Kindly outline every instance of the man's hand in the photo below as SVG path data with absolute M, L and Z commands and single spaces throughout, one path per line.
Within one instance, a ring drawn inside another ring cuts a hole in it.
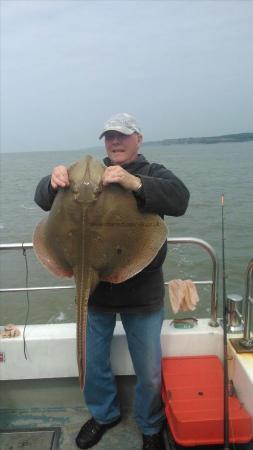
M 133 175 L 128 172 L 118 165 L 114 165 L 116 166 L 110 166 L 105 169 L 102 179 L 103 185 L 106 186 L 112 183 L 116 183 L 120 184 L 123 188 L 128 189 L 133 191 L 137 191 L 140 188 L 141 182 L 140 178 Z
M 67 168 L 64 166 L 61 165 L 57 166 L 53 169 L 51 177 L 51 185 L 53 189 L 58 189 L 56 188 L 61 187 L 63 188 L 69 186 L 69 181 Z

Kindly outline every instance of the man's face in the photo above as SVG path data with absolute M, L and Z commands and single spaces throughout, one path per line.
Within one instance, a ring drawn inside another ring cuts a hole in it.
M 120 133 L 116 131 L 109 131 L 105 133 L 105 145 L 108 156 L 113 164 L 121 165 L 135 160 L 137 156 L 139 148 L 142 142 L 142 137 L 140 134 L 134 133 L 130 136 Z

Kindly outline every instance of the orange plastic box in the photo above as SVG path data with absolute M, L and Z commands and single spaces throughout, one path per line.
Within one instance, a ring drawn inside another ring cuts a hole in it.
M 220 444 L 224 443 L 224 427 L 223 406 L 224 402 L 223 371 L 223 367 L 218 357 L 209 355 L 207 356 L 177 357 L 163 358 L 162 363 L 163 386 L 162 393 L 165 406 L 165 412 L 170 429 L 175 440 L 179 444 L 185 446 L 189 446 Z M 247 412 L 240 403 L 236 396 L 232 395 L 229 399 L 229 439 L 230 443 L 245 443 L 250 441 L 253 437 L 251 418 Z

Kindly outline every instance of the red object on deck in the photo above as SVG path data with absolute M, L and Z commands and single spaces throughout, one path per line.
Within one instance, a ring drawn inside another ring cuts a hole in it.
M 223 366 L 217 356 L 206 356 L 178 357 L 163 358 L 162 363 L 163 388 L 162 392 L 167 420 L 174 439 L 179 444 L 187 447 L 201 445 L 223 444 L 224 440 L 224 416 L 223 407 L 224 387 Z M 251 418 L 247 412 L 240 403 L 237 397 L 233 395 L 229 399 L 229 439 L 230 443 L 245 443 L 250 441 L 253 437 Z

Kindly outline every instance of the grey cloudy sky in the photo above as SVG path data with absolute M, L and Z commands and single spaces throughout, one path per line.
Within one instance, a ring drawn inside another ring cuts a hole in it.
M 238 132 L 252 131 L 253 101 L 253 2 L 245 0 L 237 1 L 179 0 L 175 1 L 119 0 L 108 1 L 62 0 L 1 0 L 1 151 L 64 150 L 98 145 L 97 136 L 105 120 L 116 112 L 128 111 L 138 118 L 146 140 L 193 136 L 206 136 Z

